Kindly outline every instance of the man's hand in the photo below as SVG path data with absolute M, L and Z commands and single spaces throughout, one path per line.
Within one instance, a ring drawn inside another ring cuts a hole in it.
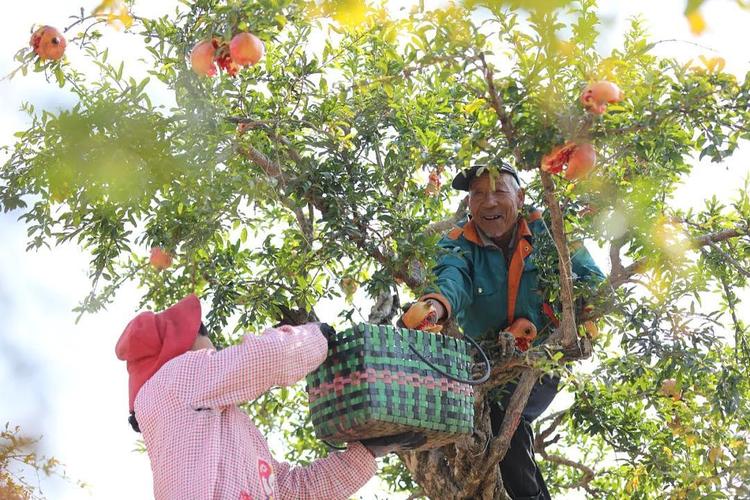
M 537 335 L 537 330 L 535 325 L 527 319 L 523 318 L 518 318 L 505 330 L 514 337 L 516 346 L 521 352 L 528 350 Z M 498 341 L 502 340 L 499 336 Z
M 444 307 L 439 302 L 432 299 L 428 299 L 425 301 L 419 301 L 412 304 L 409 308 L 402 316 L 400 321 L 406 328 L 427 331 L 433 333 L 437 333 L 442 330 L 442 326 L 436 323 L 444 314 Z
M 426 441 L 424 434 L 416 432 L 406 432 L 397 435 L 366 439 L 360 441 L 376 458 L 384 456 L 388 453 L 415 449 L 423 445 Z

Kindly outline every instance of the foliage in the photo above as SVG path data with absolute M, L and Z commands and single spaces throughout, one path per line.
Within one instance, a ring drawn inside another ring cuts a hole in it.
M 61 464 L 56 458 L 39 456 L 35 450 L 39 440 L 28 437 L 22 434 L 20 427 L 12 427 L 6 422 L 4 429 L 0 430 L 0 497 L 9 500 L 19 500 L 42 499 L 44 495 L 40 488 L 25 477 L 28 472 L 33 472 L 38 479 L 40 474 L 47 476 L 59 476 L 63 478 L 67 478 Z M 78 486 L 85 488 L 86 484 L 79 482 Z
M 362 283 L 369 298 L 394 291 L 419 294 L 439 235 L 424 228 L 450 216 L 458 200 L 445 182 L 436 195 L 425 189 L 429 173 L 436 172 L 445 180 L 471 163 L 511 157 L 527 180 L 527 203 L 544 206 L 536 167 L 544 153 L 567 140 L 592 140 L 599 154 L 599 169 L 584 182 L 556 182 L 568 237 L 612 248 L 612 274 L 594 301 L 604 330 L 591 373 L 572 373 L 566 383 L 576 398 L 550 450 L 579 457 L 597 470 L 587 489 L 605 497 L 675 498 L 743 496 L 748 482 L 748 328 L 739 315 L 750 262 L 750 204 L 746 187 L 735 194 L 686 212 L 672 208 L 672 193 L 690 175 L 696 158 L 708 158 L 718 166 L 749 139 L 750 80 L 739 81 L 709 60 L 701 67 L 657 57 L 639 19 L 634 19 L 622 46 L 603 56 L 597 52 L 598 22 L 594 1 L 564 2 L 539 10 L 534 2 L 479 2 L 430 11 L 417 8 L 396 19 L 382 8 L 358 2 L 233 1 L 197 0 L 182 4 L 175 15 L 145 20 L 134 9 L 129 34 L 146 49 L 148 77 L 141 78 L 101 47 L 106 19 L 82 14 L 68 43 L 97 68 L 91 75 L 67 62 L 38 63 L 28 49 L 18 52 L 19 71 L 41 73 L 77 98 L 74 107 L 52 112 L 26 103 L 30 127 L 19 133 L 0 174 L 0 202 L 5 210 L 16 210 L 29 229 L 29 249 L 73 240 L 91 253 L 92 294 L 82 301 L 79 313 L 99 311 L 112 301 L 121 283 L 135 278 L 145 290 L 143 302 L 159 309 L 194 290 L 211 304 L 207 320 L 224 344 L 236 341 L 240 331 L 258 331 L 294 310 L 306 311 L 347 295 L 338 287 L 343 277 Z M 235 76 L 199 77 L 190 70 L 188 55 L 193 44 L 216 35 L 227 39 L 238 30 L 251 30 L 266 43 L 265 59 Z M 290 445 L 288 458 L 304 462 L 325 451 L 310 432 L 299 391 L 280 390 L 264 397 L 249 408 L 265 429 L 280 431 Z M 588 116 L 577 100 L 586 82 L 599 79 L 615 80 L 627 97 L 601 117 Z M 545 461 L 554 493 L 577 486 L 578 469 Z M 174 267 L 160 273 L 146 264 L 149 247 L 163 246 L 176 256 Z M 538 261 L 549 299 L 558 297 L 555 257 Z M 395 489 L 414 489 L 402 465 L 387 464 L 384 475 Z M 662 379 L 676 378 L 682 396 L 676 400 L 658 392 Z M 361 319 L 359 306 L 349 299 L 339 324 Z

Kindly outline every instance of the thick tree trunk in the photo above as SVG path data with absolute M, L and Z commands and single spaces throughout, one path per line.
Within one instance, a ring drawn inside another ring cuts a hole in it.
M 413 478 L 420 486 L 425 496 L 431 499 L 506 499 L 510 498 L 505 491 L 500 473 L 497 449 L 503 447 L 502 454 L 506 451 L 510 437 L 518 424 L 517 420 L 506 419 L 504 425 L 509 429 L 497 437 L 492 436 L 489 412 L 489 405 L 483 401 L 475 413 L 475 432 L 471 437 L 457 443 L 433 450 L 401 453 L 400 457 L 411 473 Z M 524 402 L 528 395 L 526 391 Z
M 406 452 L 399 454 L 413 478 L 420 486 L 425 496 L 432 499 L 467 499 L 471 498 L 504 499 L 509 498 L 504 489 L 498 465 L 508 448 L 509 442 L 519 422 L 520 412 L 525 407 L 530 391 L 541 372 L 527 365 L 524 359 L 511 349 L 501 350 L 503 356 L 495 359 L 490 381 L 475 389 L 475 401 L 474 434 L 451 445 L 427 451 Z M 506 412 L 506 417 L 497 436 L 493 436 L 490 419 L 490 407 L 487 401 L 488 390 L 510 381 L 520 374 L 520 381 Z M 510 337 L 508 343 L 514 342 Z
M 534 366 L 537 360 L 548 357 L 558 351 L 563 353 L 563 359 L 569 360 L 586 358 L 591 355 L 590 342 L 583 338 L 581 344 L 570 348 L 559 348 L 533 349 L 525 353 L 513 350 L 514 340 L 509 334 L 505 347 L 499 347 L 492 357 L 493 365 L 490 381 L 475 388 L 475 401 L 474 434 L 460 441 L 434 450 L 401 453 L 400 457 L 425 496 L 434 500 L 451 499 L 510 499 L 502 483 L 499 465 L 507 450 L 511 439 L 519 423 L 521 414 L 535 383 L 543 373 Z M 498 436 L 493 436 L 490 419 L 490 407 L 486 397 L 491 390 L 516 378 L 520 379 L 506 411 Z

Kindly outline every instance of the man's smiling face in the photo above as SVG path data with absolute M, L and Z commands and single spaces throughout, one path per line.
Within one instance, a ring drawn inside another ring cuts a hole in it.
M 503 174 L 492 177 L 486 172 L 472 180 L 469 190 L 469 207 L 473 220 L 486 235 L 493 239 L 499 239 L 504 235 L 512 230 L 518 218 L 518 212 L 523 203 L 524 197 L 524 192 L 516 183 L 515 179 L 510 174 Z

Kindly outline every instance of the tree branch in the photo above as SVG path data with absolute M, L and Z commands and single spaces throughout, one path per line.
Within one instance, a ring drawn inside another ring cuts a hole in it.
M 252 146 L 248 145 L 237 145 L 238 152 L 252 161 L 261 168 L 268 177 L 275 180 L 283 187 L 287 186 L 288 180 L 283 173 L 279 164 L 270 159 L 264 154 Z M 312 221 L 305 216 L 302 208 L 297 206 L 289 199 L 283 199 L 281 203 L 294 213 L 296 219 L 301 232 L 306 240 L 308 249 L 312 248 L 312 242 L 314 238 L 314 230 Z M 291 153 L 289 157 L 302 159 L 295 152 L 293 156 Z
M 744 268 L 740 262 L 739 262 L 726 252 L 721 249 L 714 241 L 708 239 L 707 244 L 709 246 L 718 253 L 722 256 L 722 258 L 734 266 L 735 270 L 744 276 L 750 278 L 750 271 Z
M 289 140 L 273 131 L 272 127 L 274 123 L 267 120 L 255 120 L 238 117 L 228 117 L 227 121 L 241 124 L 240 134 L 250 129 L 263 129 L 271 139 L 283 145 L 290 158 L 298 165 L 302 165 L 304 161 Z M 276 179 L 282 186 L 286 186 L 288 181 L 283 174 L 279 165 L 251 146 L 244 147 L 240 144 L 239 149 L 240 153 L 249 158 L 261 167 L 269 177 Z M 314 238 L 314 227 L 312 217 L 308 218 L 300 207 L 296 207 L 292 203 L 284 202 L 285 206 L 293 211 L 301 231 L 307 242 L 308 248 L 312 248 L 312 242 Z
M 749 235 L 747 229 L 741 228 L 736 229 L 730 229 L 719 231 L 696 237 L 691 240 L 691 246 L 696 249 L 710 244 L 727 240 L 732 238 Z M 626 267 L 616 276 L 610 275 L 609 284 L 613 290 L 630 281 L 631 277 L 642 272 L 648 263 L 648 259 L 644 257 L 632 263 Z
M 583 488 L 592 495 L 598 497 L 597 491 L 590 487 L 589 484 L 595 477 L 596 473 L 593 469 L 585 465 L 555 454 L 549 454 L 544 447 L 540 448 L 535 448 L 535 451 L 541 455 L 546 460 L 553 463 L 570 467 L 580 470 L 584 475 L 576 482 L 563 485 L 563 488 L 575 489 L 579 488 Z
M 614 305 L 613 299 L 617 288 L 627 283 L 637 282 L 633 277 L 638 274 L 642 273 L 648 266 L 648 259 L 644 257 L 621 269 L 619 273 L 612 272 L 607 281 L 600 288 L 596 296 L 592 298 L 591 304 L 602 304 L 593 310 L 582 315 L 581 321 L 592 320 L 603 316 L 613 309 Z M 708 246 L 712 243 L 716 243 L 737 237 L 747 236 L 750 235 L 750 229 L 741 226 L 740 227 L 718 231 L 700 236 L 691 239 L 691 245 L 695 250 L 700 249 L 704 246 Z M 741 266 L 739 262 L 736 263 Z
M 407 496 L 407 500 L 416 500 L 425 496 L 425 492 L 421 489 L 419 489 L 415 491 L 408 497 Z
M 557 428 L 568 414 L 568 409 L 549 415 L 545 420 L 551 419 L 552 421 L 548 427 L 537 434 L 534 440 L 534 449 L 538 453 L 546 460 L 550 462 L 578 469 L 583 472 L 583 476 L 576 482 L 563 486 L 566 488 L 583 488 L 590 493 L 596 495 L 595 490 L 591 489 L 588 485 L 595 476 L 595 471 L 590 467 L 558 455 L 548 453 L 546 448 L 556 440 L 547 441 L 547 439 Z
M 226 120 L 233 123 L 238 123 L 242 128 L 239 133 L 243 133 L 247 130 L 254 129 L 260 129 L 265 131 L 271 139 L 279 143 L 284 146 L 289 156 L 295 163 L 300 164 L 304 162 L 303 158 L 296 150 L 291 142 L 285 137 L 275 132 L 274 127 L 278 124 L 268 120 L 257 120 L 248 118 L 236 117 L 228 117 Z
M 695 248 L 703 246 L 711 242 L 721 242 L 736 237 L 749 235 L 747 228 L 743 228 L 741 229 L 729 229 L 707 234 L 693 239 L 692 243 Z
M 365 236 L 367 228 L 363 221 L 357 218 L 351 221 L 358 230 L 354 232 L 349 232 L 345 235 L 357 246 L 380 264 L 388 268 L 392 265 L 392 257 L 374 245 L 369 245 Z M 237 148 L 239 152 L 256 164 L 271 178 L 275 179 L 284 186 L 288 181 L 282 172 L 280 166 L 251 145 L 238 145 Z M 406 270 L 394 270 L 394 277 L 401 279 L 404 283 L 412 289 L 418 289 L 424 282 L 421 265 L 412 261 Z M 309 191 L 306 195 L 306 200 L 325 215 L 331 212 L 327 201 Z M 284 202 L 287 207 L 294 211 L 299 220 L 305 221 L 306 218 L 297 213 L 297 207 L 292 204 L 290 199 Z M 301 225 L 303 231 L 313 223 Z
M 623 272 L 623 267 L 620 255 L 620 251 L 624 244 L 626 240 L 625 236 L 615 239 L 610 243 L 610 247 L 609 254 L 611 265 L 611 276 L 617 276 Z
M 540 170 L 540 175 L 544 191 L 544 200 L 550 212 L 552 234 L 559 258 L 558 265 L 560 276 L 560 291 L 562 307 L 562 320 L 559 329 L 548 338 L 549 344 L 559 340 L 563 346 L 573 346 L 576 342 L 576 333 L 571 264 L 569 251 L 565 233 L 562 212 L 556 197 L 554 181 L 549 173 Z
M 501 130 L 513 152 L 514 157 L 516 161 L 516 165 L 520 167 L 522 164 L 522 156 L 520 151 L 512 124 L 511 117 L 504 108 L 502 99 L 498 93 L 494 83 L 494 78 L 493 71 L 487 62 L 483 51 L 478 58 L 481 63 L 481 67 L 487 85 L 490 101 L 490 106 L 495 110 L 501 125 Z
M 400 305 L 400 301 L 398 293 L 391 293 L 391 290 L 387 289 L 381 292 L 376 298 L 368 317 L 368 323 L 375 324 L 389 324 L 399 311 Z
M 465 215 L 468 205 L 468 196 L 465 196 L 460 203 L 454 214 L 450 217 L 446 219 L 432 223 L 425 228 L 424 233 L 429 236 L 445 232 L 453 228 L 461 219 Z
M 275 180 L 284 186 L 286 182 L 283 176 L 279 165 L 270 159 L 264 154 L 252 146 L 248 146 L 237 144 L 237 151 L 244 156 L 260 167 L 268 177 Z
M 545 429 L 540 431 L 535 438 L 535 447 L 537 444 L 543 444 L 546 440 L 556 429 L 562 422 L 567 415 L 568 415 L 569 409 L 565 409 L 548 416 L 541 420 L 540 419 L 540 423 L 547 420 L 552 420 L 549 426 Z
M 507 452 L 511 439 L 517 428 L 532 389 L 542 372 L 533 368 L 523 372 L 508 405 L 499 433 L 491 440 L 489 451 L 486 455 L 482 464 L 477 464 L 464 484 L 462 498 L 472 498 L 477 494 L 479 487 L 489 476 L 494 481 L 495 475 L 491 473 Z
M 541 178 L 544 189 L 544 198 L 549 209 L 552 220 L 552 233 L 559 257 L 562 311 L 562 319 L 560 329 L 548 339 L 549 343 L 560 340 L 564 346 L 571 346 L 575 344 L 576 338 L 575 316 L 573 302 L 572 274 L 570 261 L 570 257 L 565 234 L 561 210 L 554 194 L 554 183 L 549 173 L 541 171 Z M 495 111 L 501 124 L 501 129 L 510 147 L 512 147 L 517 166 L 522 165 L 522 157 L 510 116 L 503 107 L 503 102 L 495 87 L 492 69 L 487 62 L 484 54 L 480 53 L 479 58 L 490 97 L 490 105 Z

